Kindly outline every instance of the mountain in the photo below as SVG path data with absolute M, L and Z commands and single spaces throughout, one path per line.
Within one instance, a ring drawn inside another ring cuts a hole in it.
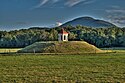
M 99 27 L 104 28 L 111 27 L 115 27 L 115 25 L 109 22 L 102 20 L 95 19 L 91 17 L 79 17 L 81 18 L 77 18 L 71 21 L 69 21 L 60 26 L 60 27 L 64 27 L 70 25 L 75 27 L 75 26 L 79 25 L 88 27 L 101 28 Z

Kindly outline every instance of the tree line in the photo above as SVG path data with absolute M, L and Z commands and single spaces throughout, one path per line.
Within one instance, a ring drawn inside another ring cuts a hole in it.
M 124 47 L 125 45 L 125 28 L 112 27 L 108 28 L 94 28 L 81 26 L 71 27 L 73 26 L 68 26 L 63 28 L 69 33 L 69 41 L 85 41 L 98 47 Z M 33 28 L 25 29 L 9 31 L 0 31 L 0 47 L 5 48 L 11 48 L 13 47 L 18 48 L 27 46 L 32 44 L 36 42 L 43 41 L 57 41 L 58 39 L 58 34 L 61 29 L 61 27 L 49 28 L 43 28 L 35 27 Z

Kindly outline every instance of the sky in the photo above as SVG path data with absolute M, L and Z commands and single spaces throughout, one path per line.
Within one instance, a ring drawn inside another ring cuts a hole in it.
M 118 26 L 123 27 L 125 26 L 125 0 L 0 0 L 0 30 L 12 30 L 24 28 L 35 27 L 52 27 L 56 26 L 57 23 L 64 23 L 78 17 L 89 16 L 94 18 L 103 20 L 108 21 Z

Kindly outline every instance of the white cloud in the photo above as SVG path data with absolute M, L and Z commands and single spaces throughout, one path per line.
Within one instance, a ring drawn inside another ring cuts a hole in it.
M 34 7 L 34 8 L 38 8 L 47 3 L 49 0 L 41 0 L 39 4 Z
M 60 1 L 60 3 L 61 1 L 64 6 L 72 7 L 77 5 L 81 3 L 85 4 L 89 4 L 94 2 L 96 0 L 63 0 L 65 1 L 61 0 L 40 0 L 39 4 L 34 7 L 33 9 L 38 8 L 39 8 L 44 5 L 48 3 L 55 4 Z
M 111 9 L 106 10 L 107 15 L 106 18 L 110 20 L 112 22 L 118 25 L 119 26 L 125 26 L 125 9 L 115 6 L 116 7 L 112 7 Z
M 90 4 L 96 1 L 97 0 L 69 0 L 64 4 L 67 6 L 72 7 L 77 5 L 81 3 L 85 4 L 83 5 Z
M 86 4 L 90 4 L 96 1 L 97 0 L 87 0 L 83 3 Z
M 112 10 L 106 10 L 107 13 L 125 13 L 125 10 L 123 9 L 116 9 Z
M 62 23 L 60 22 L 56 22 L 56 25 L 57 27 L 62 25 Z
M 40 0 L 39 4 L 34 7 L 33 8 L 33 9 L 38 8 L 39 8 L 44 5 L 48 3 L 48 2 L 52 2 L 53 4 L 59 1 L 60 0 Z
M 84 1 L 87 1 L 85 0 L 69 0 L 64 4 L 70 7 L 72 7 Z

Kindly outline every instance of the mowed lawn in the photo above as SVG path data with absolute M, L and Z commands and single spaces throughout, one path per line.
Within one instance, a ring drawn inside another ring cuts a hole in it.
M 0 57 L 0 83 L 4 82 L 5 83 L 43 83 L 41 82 L 50 83 L 81 83 L 86 82 L 90 83 L 109 82 L 113 83 L 117 82 L 121 82 L 121 83 L 125 82 L 125 53 L 108 53 L 106 54 L 90 54 L 72 55 L 50 55 L 32 54 L 1 54 Z

